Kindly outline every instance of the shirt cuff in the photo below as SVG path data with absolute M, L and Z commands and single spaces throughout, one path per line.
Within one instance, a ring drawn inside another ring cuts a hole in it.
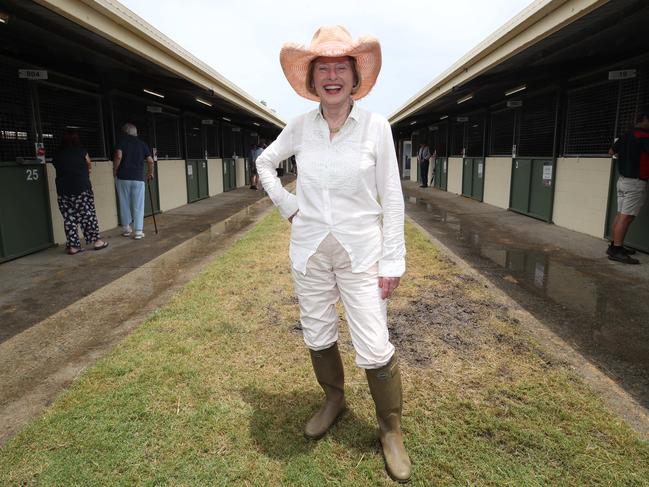
M 378 263 L 378 273 L 379 277 L 401 277 L 405 272 L 405 259 L 390 260 L 384 259 L 380 259 Z
M 293 193 L 288 193 L 286 198 L 278 207 L 281 215 L 286 219 L 290 218 L 294 213 L 298 211 L 298 207 L 297 198 Z

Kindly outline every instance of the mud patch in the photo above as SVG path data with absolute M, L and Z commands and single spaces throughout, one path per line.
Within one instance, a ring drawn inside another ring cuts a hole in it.
M 429 366 L 435 357 L 451 354 L 462 361 L 473 362 L 484 360 L 485 351 L 491 351 L 497 348 L 506 349 L 516 354 L 525 354 L 534 352 L 526 339 L 507 332 L 494 329 L 492 325 L 494 321 L 502 325 L 508 330 L 518 327 L 519 320 L 511 315 L 510 310 L 507 305 L 484 298 L 484 285 L 472 275 L 455 272 L 449 273 L 440 270 L 439 274 L 428 273 L 418 278 L 426 281 L 425 285 L 415 284 L 413 293 L 417 299 L 409 298 L 405 306 L 396 304 L 389 309 L 389 327 L 392 341 L 399 351 L 402 359 L 411 365 L 421 367 Z

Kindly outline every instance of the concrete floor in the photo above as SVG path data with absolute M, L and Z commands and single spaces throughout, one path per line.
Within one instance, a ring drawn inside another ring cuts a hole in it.
M 623 390 L 639 407 L 637 413 L 647 418 L 649 407 L 649 255 L 637 253 L 641 264 L 633 266 L 610 261 L 605 254 L 606 241 L 562 228 L 519 214 L 433 188 L 419 188 L 415 182 L 403 182 L 407 214 L 446 247 L 485 277 L 571 347 L 586 361 Z M 626 406 L 614 408 L 621 412 Z
M 272 209 L 272 204 L 263 192 L 242 188 L 172 210 L 156 216 L 159 233 L 155 234 L 151 216 L 145 220 L 146 238 L 140 241 L 122 237 L 118 228 L 101 234 L 111 245 L 100 251 L 91 250 L 72 256 L 67 255 L 62 245 L 0 265 L 0 446 L 30 419 L 39 413 L 89 365 L 103 355 L 158 307 L 164 305 L 177 289 L 197 274 L 209 260 L 232 244 L 248 228 Z M 284 184 L 292 188 L 294 177 L 283 177 Z

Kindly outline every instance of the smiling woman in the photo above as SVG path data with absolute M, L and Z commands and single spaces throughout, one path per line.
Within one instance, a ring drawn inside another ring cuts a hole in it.
M 364 37 L 354 42 L 345 27 L 321 27 L 315 34 L 309 48 L 293 44 L 284 45 L 280 55 L 282 68 L 290 84 L 300 96 L 320 103 L 319 108 L 303 115 L 289 123 L 276 140 L 257 159 L 257 169 L 264 187 L 284 217 L 292 223 L 289 251 L 295 288 L 299 301 L 304 342 L 309 349 L 316 377 L 325 394 L 325 402 L 306 424 L 305 435 L 313 439 L 322 438 L 346 408 L 343 367 L 337 344 L 338 334 L 336 302 L 342 299 L 350 329 L 358 366 L 365 370 L 376 409 L 387 472 L 396 481 L 407 482 L 411 476 L 411 464 L 403 443 L 401 429 L 401 380 L 394 346 L 390 341 L 387 323 L 387 300 L 397 287 L 405 270 L 404 205 L 391 130 L 386 118 L 360 109 L 355 102 L 369 93 L 376 81 L 381 67 L 380 43 L 373 37 Z M 281 161 L 295 155 L 298 169 L 297 196 L 287 192 L 277 177 L 275 169 Z

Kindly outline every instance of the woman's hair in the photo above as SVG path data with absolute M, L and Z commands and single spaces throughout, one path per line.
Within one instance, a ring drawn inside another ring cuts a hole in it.
M 74 131 L 66 131 L 63 136 L 59 149 L 60 150 L 67 149 L 73 147 L 81 147 L 81 143 L 80 138 L 78 132 Z
M 316 63 L 319 58 L 314 58 L 310 63 L 308 69 L 306 80 L 307 90 L 314 95 L 318 96 L 315 89 L 314 85 L 313 76 Z M 352 70 L 354 78 L 354 83 L 351 94 L 355 94 L 360 86 L 361 82 L 361 77 L 359 72 L 357 68 L 356 60 L 353 56 L 348 56 Z

